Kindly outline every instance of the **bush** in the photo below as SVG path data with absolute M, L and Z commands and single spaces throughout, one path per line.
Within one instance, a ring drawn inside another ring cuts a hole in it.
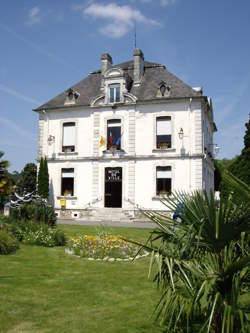
M 46 224 L 42 223 L 40 224 L 32 222 L 25 222 L 23 221 L 19 223 L 15 223 L 11 225 L 11 229 L 14 236 L 20 241 L 26 244 L 31 244 L 44 246 L 49 247 L 58 246 L 62 246 L 66 244 L 66 237 L 63 231 L 50 227 Z
M 7 229 L 8 228 L 1 227 L 0 230 L 0 255 L 5 255 L 11 253 L 15 251 L 19 248 L 19 244 L 18 242 L 11 234 Z
M 61 230 L 55 229 L 54 232 L 54 238 L 55 246 L 64 246 L 66 244 L 67 240 L 65 233 Z
M 25 204 L 21 206 L 18 208 L 13 208 L 12 207 L 10 216 L 12 220 L 18 221 L 22 220 L 27 221 L 40 222 L 38 223 L 46 224 L 52 227 L 56 225 L 56 216 L 53 207 L 39 203 L 31 203 L 29 204 Z

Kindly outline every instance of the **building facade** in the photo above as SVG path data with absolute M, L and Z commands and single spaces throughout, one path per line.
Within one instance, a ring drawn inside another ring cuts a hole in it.
M 86 78 L 35 110 L 39 115 L 39 137 L 38 158 L 47 156 L 50 179 L 50 196 L 58 213 L 63 205 L 67 212 L 75 217 L 91 216 L 91 212 L 101 212 L 120 208 L 120 211 L 133 213 L 137 211 L 138 207 L 155 210 L 165 209 L 159 200 L 163 196 L 177 190 L 191 191 L 199 189 L 213 190 L 214 178 L 213 155 L 213 134 L 216 130 L 213 118 L 213 109 L 211 99 L 204 95 L 201 89 L 190 87 L 168 71 L 163 65 L 145 61 L 141 49 L 134 49 L 133 60 L 113 66 L 111 55 L 106 53 L 101 56 L 101 69 L 90 73 Z

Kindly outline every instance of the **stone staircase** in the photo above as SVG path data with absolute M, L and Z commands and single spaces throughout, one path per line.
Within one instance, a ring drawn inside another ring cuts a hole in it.
M 97 209 L 93 209 L 90 211 L 88 211 L 88 219 L 89 221 L 116 222 L 133 222 L 134 218 L 133 215 L 133 211 L 124 211 L 123 209 L 119 208 L 101 208 Z M 84 213 L 82 213 L 80 218 L 84 220 Z
M 106 222 L 125 222 L 129 223 L 138 222 L 143 222 L 148 221 L 146 217 L 138 211 L 130 210 L 125 210 L 121 208 L 87 208 L 89 209 L 71 210 L 56 210 L 56 213 L 59 219 L 65 219 L 63 220 L 73 219 L 85 221 Z

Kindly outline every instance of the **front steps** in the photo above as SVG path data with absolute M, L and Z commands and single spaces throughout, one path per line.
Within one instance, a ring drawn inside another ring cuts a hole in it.
M 98 209 L 94 209 L 91 211 L 91 215 L 89 216 L 89 220 L 92 221 L 107 221 L 113 222 L 117 221 L 124 222 L 132 222 L 133 220 L 133 218 L 121 208 L 100 208 Z
M 57 217 L 60 219 L 71 219 L 88 221 L 103 222 L 125 222 L 129 223 L 138 222 L 143 222 L 148 221 L 146 217 L 142 215 L 139 211 L 129 210 L 125 210 L 121 208 L 91 208 L 83 210 L 56 210 Z

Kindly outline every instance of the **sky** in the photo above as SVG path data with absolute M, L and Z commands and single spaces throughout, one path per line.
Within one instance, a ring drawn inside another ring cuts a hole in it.
M 213 141 L 220 146 L 219 158 L 231 158 L 240 153 L 242 148 L 246 122 L 249 118 L 250 62 L 250 0 L 146 0 L 108 1 L 46 0 L 41 1 L 25 0 L 0 0 L 1 5 L 0 18 L 0 150 L 5 152 L 4 158 L 11 162 L 10 170 L 21 170 L 27 162 L 36 162 L 38 131 L 38 115 L 32 110 L 84 78 L 90 72 L 100 67 L 100 55 L 105 52 L 111 53 L 114 64 L 132 59 L 134 44 L 134 27 L 136 23 L 137 39 L 137 47 L 141 48 L 144 54 L 145 60 L 163 64 L 174 74 L 193 87 L 203 86 L 204 95 L 211 96 L 213 101 L 215 121 L 218 129 Z

